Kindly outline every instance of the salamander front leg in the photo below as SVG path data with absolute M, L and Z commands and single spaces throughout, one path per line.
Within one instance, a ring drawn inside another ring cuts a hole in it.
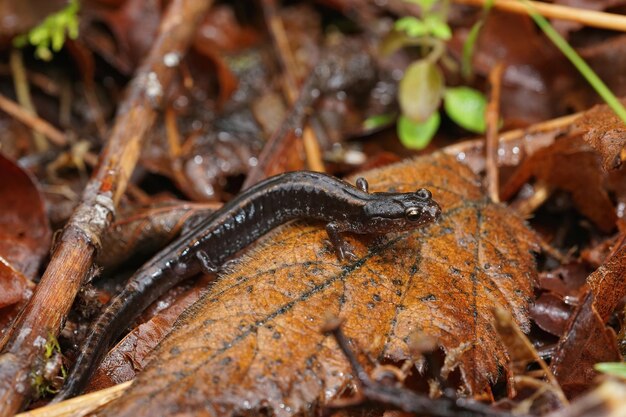
M 196 256 L 200 262 L 201 267 L 203 272 L 207 274 L 214 274 L 219 272 L 219 267 L 213 263 L 208 254 L 204 251 L 201 250 L 196 253 Z
M 366 193 L 368 193 L 369 187 L 368 181 L 363 177 L 359 177 L 356 181 L 356 187 L 362 191 Z
M 341 234 L 344 229 L 336 222 L 331 222 L 326 225 L 326 229 L 329 239 L 335 250 L 337 256 L 340 261 L 343 261 L 347 259 L 353 261 L 358 259 L 356 255 L 352 251 L 351 246 L 346 242 Z

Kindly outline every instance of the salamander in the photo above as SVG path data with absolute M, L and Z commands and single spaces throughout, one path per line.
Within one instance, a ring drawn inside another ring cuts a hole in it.
M 325 222 L 328 237 L 340 261 L 356 258 L 341 235 L 346 232 L 362 234 L 380 234 L 409 230 L 435 221 L 442 211 L 427 189 L 421 188 L 414 192 L 401 193 L 379 192 L 369 193 L 367 180 L 359 177 L 355 186 L 326 174 L 304 171 L 281 174 L 267 179 L 243 192 L 157 253 L 132 276 L 123 290 L 111 300 L 89 331 L 81 351 L 64 387 L 55 398 L 56 402 L 79 393 L 111 344 L 140 313 L 169 289 L 184 280 L 203 271 L 213 273 L 231 257 L 274 228 L 293 219 L 311 219 Z

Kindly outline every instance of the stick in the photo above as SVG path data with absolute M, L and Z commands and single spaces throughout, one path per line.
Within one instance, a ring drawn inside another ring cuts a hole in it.
M 270 33 L 272 37 L 275 48 L 285 76 L 283 85 L 283 89 L 288 99 L 290 105 L 294 105 L 298 97 L 298 83 L 296 79 L 297 69 L 297 64 L 288 43 L 287 37 L 288 37 L 281 19 L 276 12 L 276 0 L 265 0 L 261 2 Z M 308 168 L 314 171 L 325 172 L 325 168 L 322 159 L 321 150 L 316 136 L 311 127 L 305 124 L 303 128 L 302 138 L 306 156 Z
M 498 148 L 499 143 L 498 132 L 498 127 L 500 116 L 500 108 L 499 104 L 500 100 L 501 83 L 504 66 L 500 61 L 490 72 L 489 79 L 491 90 L 491 94 L 486 113 L 486 123 L 487 127 L 486 136 L 486 176 L 488 193 L 491 200 L 495 203 L 500 203 L 499 192 Z
M 53 143 L 58 146 L 62 147 L 67 145 L 67 140 L 64 134 L 55 127 L 46 121 L 36 115 L 31 113 L 20 105 L 0 94 L 0 109 L 35 131 L 44 135 Z
M 83 416 L 96 410 L 121 396 L 131 384 L 132 380 L 104 389 L 73 398 L 59 403 L 53 404 L 15 415 L 15 417 L 74 417 Z
M 538 13 L 545 17 L 573 21 L 588 26 L 619 31 L 626 31 L 626 16 L 622 15 L 564 6 L 535 1 L 528 1 Z M 509 11 L 515 13 L 527 15 L 528 11 L 527 6 L 517 0 L 495 0 L 493 6 L 498 9 Z M 452 0 L 458 4 L 462 4 L 478 6 L 483 6 L 487 0 Z

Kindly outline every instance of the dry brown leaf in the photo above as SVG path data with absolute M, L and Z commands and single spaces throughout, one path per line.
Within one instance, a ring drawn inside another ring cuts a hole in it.
M 571 194 L 573 202 L 581 213 L 587 217 L 599 228 L 603 231 L 608 232 L 614 228 L 617 218 L 613 204 L 605 188 L 606 174 L 602 169 L 599 156 L 593 149 L 586 144 L 580 136 L 571 136 L 559 139 L 553 144 L 538 151 L 522 163 L 516 172 L 508 182 L 502 191 L 502 198 L 506 200 L 513 196 L 526 181 L 533 177 L 550 185 L 567 191 Z
M 613 249 L 614 253 L 595 271 L 588 276 L 587 280 L 595 296 L 595 302 L 594 306 L 601 319 L 606 323 L 614 311 L 621 303 L 626 294 L 626 280 L 623 278 L 626 271 L 626 236 L 622 235 L 617 246 Z
M 167 307 L 136 327 L 128 334 L 114 347 L 108 353 L 91 378 L 86 392 L 98 390 L 131 380 L 148 363 L 155 348 L 165 337 L 170 331 L 175 321 L 183 311 L 197 301 L 213 280 L 214 276 L 204 276 L 189 289 L 181 294 Z M 161 304 L 163 300 L 157 300 L 155 304 Z
M 626 126 L 622 120 L 606 105 L 597 105 L 585 113 L 576 123 L 576 127 L 583 132 L 583 138 L 602 156 L 602 164 L 606 170 L 616 169 L 621 163 L 621 159 L 620 154 L 626 142 Z
M 15 269 L 30 279 L 34 278 L 43 259 L 47 255 L 50 243 L 51 232 L 45 210 L 44 201 L 34 180 L 29 174 L 12 161 L 0 154 L 0 195 L 2 199 L 0 206 L 0 256 L 4 257 Z
M 107 268 L 115 267 L 131 258 L 136 259 L 147 254 L 154 253 L 158 248 L 162 247 L 174 237 L 179 234 L 186 222 L 192 218 L 206 216 L 219 207 L 218 203 L 189 203 L 173 201 L 166 201 L 147 208 L 141 209 L 114 222 L 102 239 L 103 250 L 98 255 L 97 261 L 100 266 Z
M 612 328 L 605 326 L 604 322 L 594 306 L 594 297 L 593 292 L 589 291 L 570 320 L 566 333 L 560 340 L 551 365 L 552 370 L 564 392 L 570 397 L 580 394 L 591 387 L 593 380 L 600 374 L 592 367 L 599 362 L 621 362 L 622 358 L 617 345 L 616 335 Z
M 208 294 L 185 313 L 170 336 L 158 347 L 154 359 L 139 375 L 129 392 L 97 415 L 112 416 L 175 415 L 230 415 L 263 408 L 270 414 L 285 416 L 307 411 L 336 397 L 352 382 L 349 366 L 332 338 L 319 332 L 329 314 L 342 318 L 345 333 L 374 358 L 402 361 L 411 357 L 408 341 L 416 333 L 436 337 L 446 352 L 465 344 L 467 348 L 457 358 L 461 376 L 468 393 L 484 393 L 498 376 L 498 368 L 508 364 L 504 348 L 493 327 L 492 308 L 505 305 L 522 329 L 528 329 L 528 304 L 536 274 L 532 251 L 539 250 L 535 236 L 518 217 L 504 207 L 490 203 L 483 196 L 476 175 L 450 157 L 440 154 L 366 173 L 373 190 L 408 191 L 427 186 L 444 209 L 440 222 L 418 231 L 390 235 L 369 241 L 350 239 L 359 259 L 351 263 L 338 263 L 321 225 L 294 223 L 273 234 L 213 286 Z
M 29 298 L 30 296 L 30 291 L 34 285 L 25 276 L 15 269 L 0 255 L 0 308 L 8 306 Z

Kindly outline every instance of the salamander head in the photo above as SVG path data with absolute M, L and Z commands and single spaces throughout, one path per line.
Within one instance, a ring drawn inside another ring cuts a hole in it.
M 371 194 L 374 198 L 364 206 L 364 212 L 366 220 L 362 226 L 368 230 L 363 232 L 383 233 L 413 229 L 426 224 L 431 223 L 437 220 L 441 213 L 441 208 L 432 198 L 431 192 L 426 189 L 422 188 L 414 192 L 404 193 L 375 193 Z

